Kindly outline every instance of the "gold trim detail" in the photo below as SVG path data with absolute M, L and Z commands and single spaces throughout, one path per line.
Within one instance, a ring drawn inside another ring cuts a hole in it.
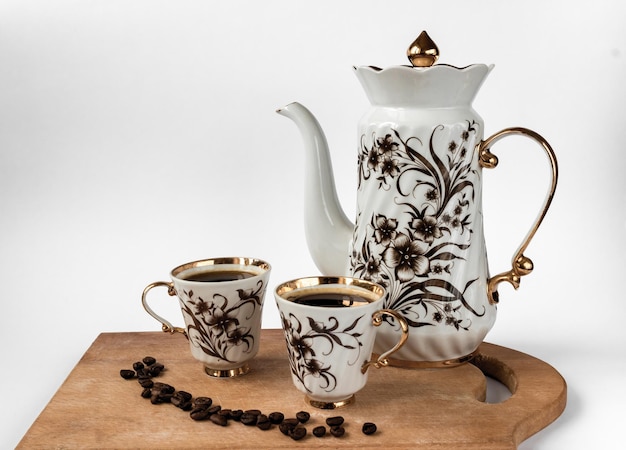
M 447 368 L 456 367 L 467 363 L 471 361 L 479 354 L 477 350 L 469 354 L 458 358 L 456 358 L 438 361 L 411 361 L 388 358 L 388 366 L 411 369 Z
M 372 315 L 372 324 L 377 327 L 383 323 L 383 315 L 390 315 L 396 319 L 400 325 L 401 329 L 401 335 L 399 341 L 389 350 L 379 356 L 378 357 L 364 363 L 361 368 L 361 372 L 365 374 L 370 366 L 373 366 L 378 369 L 389 365 L 389 360 L 388 356 L 394 353 L 402 347 L 408 339 L 409 331 L 408 325 L 404 317 L 399 313 L 390 309 L 384 309 L 376 311 Z
M 420 35 L 412 42 L 407 51 L 407 56 L 414 67 L 430 67 L 439 59 L 439 50 L 437 46 L 427 33 L 426 31 L 422 31 Z
M 548 157 L 551 167 L 552 175 L 550 188 L 543 205 L 537 218 L 512 259 L 512 269 L 501 273 L 490 278 L 487 283 L 488 299 L 491 304 L 499 303 L 499 298 L 496 285 L 504 281 L 509 282 L 515 289 L 519 288 L 521 277 L 527 275 L 533 271 L 533 261 L 523 254 L 543 220 L 552 201 L 556 189 L 558 177 L 558 166 L 555 154 L 548 142 L 536 132 L 525 128 L 515 127 L 505 129 L 498 132 L 481 142 L 478 146 L 480 165 L 485 168 L 495 168 L 498 163 L 498 158 L 490 152 L 491 146 L 504 137 L 511 135 L 521 135 L 531 138 L 540 144 Z
M 238 368 L 225 370 L 219 369 L 213 369 L 205 366 L 205 373 L 209 376 L 215 378 L 232 378 L 240 376 L 246 374 L 250 372 L 250 368 L 247 363 L 242 366 Z
M 148 304 L 147 299 L 147 294 L 152 288 L 159 287 L 168 287 L 168 295 L 176 297 L 177 293 L 172 282 L 166 282 L 160 281 L 149 284 L 144 290 L 142 294 L 142 304 L 147 313 L 153 317 L 162 324 L 162 331 L 172 333 L 179 332 L 187 337 L 187 334 L 185 328 L 177 327 L 173 326 L 169 321 L 163 318 L 155 312 L 152 309 Z
M 305 402 L 310 405 L 316 408 L 321 409 L 335 409 L 347 406 L 355 402 L 355 395 L 353 394 L 347 399 L 335 402 L 326 402 L 315 400 L 309 397 L 310 396 L 305 396 Z

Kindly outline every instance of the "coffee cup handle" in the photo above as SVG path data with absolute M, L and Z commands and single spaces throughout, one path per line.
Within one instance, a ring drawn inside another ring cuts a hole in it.
M 147 299 L 147 295 L 149 291 L 153 288 L 163 286 L 168 288 L 168 293 L 171 297 L 177 295 L 176 291 L 172 282 L 166 282 L 160 281 L 149 284 L 144 290 L 142 294 L 142 304 L 146 312 L 162 324 L 162 331 L 171 333 L 178 332 L 183 334 L 187 336 L 186 329 L 179 327 L 174 327 L 170 322 L 163 318 L 155 312 L 152 309 L 148 304 Z
M 394 347 L 382 354 L 374 361 L 366 361 L 361 368 L 361 373 L 365 373 L 371 365 L 377 368 L 385 367 L 389 365 L 388 357 L 397 351 L 404 345 L 408 338 L 409 329 L 406 321 L 402 315 L 395 311 L 390 309 L 382 309 L 372 313 L 372 322 L 374 326 L 380 326 L 383 322 L 383 315 L 389 315 L 395 318 L 401 326 L 401 335 L 399 340 Z

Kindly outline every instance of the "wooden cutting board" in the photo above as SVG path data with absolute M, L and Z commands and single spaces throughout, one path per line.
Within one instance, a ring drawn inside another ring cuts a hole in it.
M 333 411 L 316 410 L 305 403 L 303 395 L 292 385 L 282 330 L 262 330 L 261 351 L 251 364 L 251 373 L 232 379 L 212 379 L 204 374 L 202 365 L 192 358 L 185 336 L 154 332 L 102 333 L 94 342 L 20 442 L 17 448 L 144 448 L 149 449 L 170 448 L 366 448 L 371 447 L 437 449 L 511 449 L 558 418 L 566 405 L 566 382 L 555 369 L 534 357 L 485 342 L 475 363 L 447 369 L 407 369 L 390 367 L 370 370 L 368 385 L 358 393 L 355 404 Z M 265 431 L 232 421 L 226 427 L 192 420 L 187 413 L 169 404 L 154 405 L 140 396 L 141 388 L 136 380 L 121 379 L 119 371 L 148 355 L 155 356 L 167 369 L 156 379 L 197 396 L 208 396 L 225 409 L 260 409 L 264 414 L 279 410 L 289 417 L 302 410 L 311 412 L 311 420 L 306 424 L 308 435 L 296 442 L 275 428 Z M 504 383 L 514 393 L 509 399 L 499 404 L 484 403 L 486 384 L 484 373 Z M 328 435 L 318 439 L 310 433 L 314 426 L 323 425 L 326 417 L 344 415 L 346 434 L 340 438 Z M 361 430 L 363 422 L 376 422 L 379 431 L 372 435 L 364 435 Z

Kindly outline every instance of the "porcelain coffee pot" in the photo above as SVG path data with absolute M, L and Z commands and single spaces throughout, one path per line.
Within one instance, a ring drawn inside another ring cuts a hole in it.
M 394 66 L 383 69 L 367 66 L 353 68 L 372 105 L 358 124 L 358 186 L 355 224 L 348 219 L 338 202 L 326 138 L 317 120 L 303 105 L 292 103 L 276 111 L 296 122 L 304 138 L 306 153 L 305 194 L 305 230 L 309 250 L 319 270 L 326 275 L 346 275 L 376 282 L 386 287 L 385 307 L 401 312 L 410 327 L 408 342 L 396 354 L 392 364 L 410 367 L 432 367 L 456 365 L 469 360 L 495 322 L 498 284 L 505 281 L 518 288 L 521 277 L 532 272 L 533 263 L 524 253 L 549 208 L 557 184 L 557 162 L 552 148 L 539 134 L 524 128 L 507 128 L 483 140 L 484 122 L 472 107 L 472 101 L 493 66 L 477 64 L 462 68 L 446 65 L 433 65 L 438 57 L 438 48 L 423 31 L 406 52 L 413 66 Z M 509 135 L 526 136 L 539 143 L 549 158 L 552 176 L 550 189 L 537 218 L 513 257 L 511 269 L 494 276 L 489 275 L 483 228 L 482 199 L 482 168 L 495 168 L 499 159 L 489 151 L 496 142 Z M 378 332 L 375 351 L 393 346 L 395 322 L 391 318 Z

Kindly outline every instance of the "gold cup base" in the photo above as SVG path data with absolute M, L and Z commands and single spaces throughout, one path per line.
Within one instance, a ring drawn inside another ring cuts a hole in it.
M 220 369 L 216 369 L 210 368 L 205 366 L 205 372 L 208 376 L 216 378 L 232 378 L 240 376 L 248 373 L 251 369 L 247 363 L 242 366 L 238 368 L 224 370 Z
M 340 401 L 332 402 L 328 402 L 320 401 L 312 399 L 308 396 L 305 396 L 305 402 L 310 405 L 316 408 L 323 409 L 335 409 L 340 408 L 346 406 L 355 402 L 355 394 L 345 399 Z

